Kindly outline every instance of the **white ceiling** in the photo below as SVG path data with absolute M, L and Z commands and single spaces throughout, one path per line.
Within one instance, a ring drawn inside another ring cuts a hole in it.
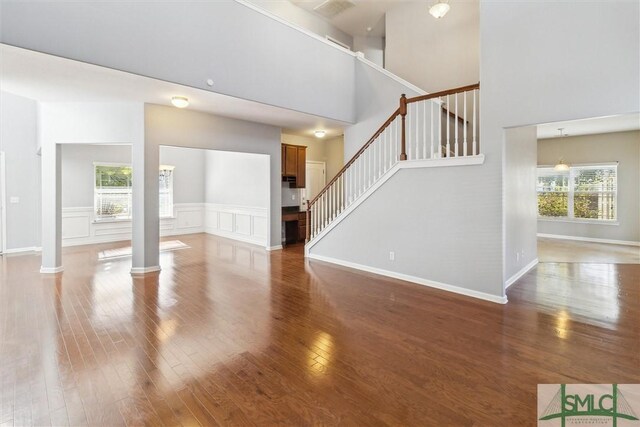
M 558 137 L 560 133 L 559 128 L 563 128 L 563 134 L 570 136 L 575 136 L 606 133 L 635 130 L 640 130 L 640 114 L 631 114 L 588 119 L 571 121 L 550 123 L 537 126 L 537 133 L 538 139 L 545 139 Z
M 0 44 L 0 90 L 44 102 L 140 102 L 164 105 L 170 105 L 171 96 L 186 96 L 190 101 L 189 109 L 227 117 L 268 124 L 287 129 L 287 133 L 311 135 L 315 129 L 325 129 L 328 137 L 342 135 L 344 129 L 348 124 L 295 111 L 154 79 L 98 66 Z
M 333 25 L 348 34 L 355 36 L 373 36 L 380 37 L 385 35 L 385 29 L 384 18 L 387 11 L 404 3 L 410 3 L 416 1 L 394 0 L 352 0 L 356 5 L 327 20 Z M 319 16 L 313 9 L 322 3 L 326 0 L 290 0 L 296 5 Z M 371 27 L 371 31 L 366 30 Z

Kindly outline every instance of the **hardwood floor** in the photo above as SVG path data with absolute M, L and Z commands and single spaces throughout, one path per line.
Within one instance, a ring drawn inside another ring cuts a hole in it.
M 2 257 L 0 269 L 0 425 L 328 425 L 535 426 L 537 383 L 640 383 L 640 265 L 541 264 L 508 290 L 509 304 L 500 305 L 318 262 L 304 262 L 301 245 L 270 253 L 250 245 L 202 234 L 176 237 L 191 248 L 161 253 L 162 274 L 136 278 L 129 276 L 130 258 L 97 261 L 98 252 L 129 245 L 116 244 L 66 248 L 63 255 L 65 273 L 54 276 L 39 275 L 39 255 Z
M 568 262 L 591 263 L 610 263 L 633 264 L 640 264 L 640 247 L 636 246 L 589 242 L 566 240 L 562 239 L 538 238 L 538 258 L 540 262 Z

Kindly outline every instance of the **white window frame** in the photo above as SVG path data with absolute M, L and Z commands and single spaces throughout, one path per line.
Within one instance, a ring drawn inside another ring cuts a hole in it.
M 122 222 L 131 221 L 132 217 L 131 216 L 115 218 L 111 217 L 100 217 L 96 215 L 96 167 L 100 166 L 111 167 L 128 167 L 132 168 L 132 165 L 127 163 L 101 162 L 93 162 L 93 181 L 94 197 L 93 212 L 94 222 Z M 159 216 L 160 219 L 170 219 L 175 218 L 174 213 L 174 192 L 175 166 L 169 165 L 161 165 L 158 170 L 172 170 L 172 176 L 169 195 L 170 195 L 170 200 L 171 212 L 169 215 Z M 133 196 L 133 189 L 131 186 L 131 199 Z M 133 212 L 131 208 L 129 212 Z
M 171 178 L 169 192 L 169 198 L 170 212 L 168 215 L 160 216 L 161 219 L 175 218 L 174 207 L 174 188 L 175 170 L 175 166 L 169 165 L 162 165 L 159 167 L 159 171 L 166 170 L 171 170 Z
M 568 216 L 560 217 L 541 216 L 537 207 L 538 214 L 537 218 L 542 221 L 557 222 L 582 223 L 589 224 L 614 225 L 619 225 L 618 192 L 618 162 L 601 162 L 599 163 L 594 163 L 574 164 L 570 166 L 568 178 L 569 182 L 568 201 L 567 205 L 568 209 Z M 616 169 L 616 187 L 614 197 L 616 219 L 610 219 L 578 218 L 574 217 L 574 192 L 576 171 L 580 169 L 603 167 L 601 168 L 613 167 Z M 536 170 L 537 172 L 541 169 L 553 169 L 555 165 L 538 165 Z M 536 190 L 536 204 L 538 192 Z M 538 175 L 536 173 L 536 184 Z

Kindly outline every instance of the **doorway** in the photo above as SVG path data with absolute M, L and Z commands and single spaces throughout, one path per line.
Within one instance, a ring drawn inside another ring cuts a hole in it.
M 305 199 L 307 201 L 312 200 L 324 187 L 326 183 L 326 166 L 325 162 L 313 161 L 306 161 L 306 176 Z

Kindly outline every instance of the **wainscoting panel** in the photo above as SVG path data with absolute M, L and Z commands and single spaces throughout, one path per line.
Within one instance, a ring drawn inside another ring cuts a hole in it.
M 267 246 L 268 225 L 266 208 L 259 208 L 225 205 L 198 203 L 174 204 L 174 217 L 160 219 L 160 235 L 165 236 L 205 232 L 229 238 L 248 242 L 263 246 Z M 132 220 L 108 220 L 96 221 L 92 207 L 80 207 L 76 208 L 62 208 L 62 246 L 71 246 L 100 243 L 130 240 L 132 233 Z
M 267 246 L 267 209 L 250 207 L 227 205 L 223 205 L 207 203 L 205 210 L 206 225 L 205 230 L 207 233 L 242 241 L 253 243 L 262 246 Z
M 93 208 L 89 207 L 62 208 L 62 246 L 71 246 L 100 243 L 131 240 L 132 232 L 132 220 L 108 220 L 96 221 Z M 174 204 L 174 217 L 160 219 L 160 235 L 164 236 L 204 232 L 204 220 L 205 204 L 201 203 Z

